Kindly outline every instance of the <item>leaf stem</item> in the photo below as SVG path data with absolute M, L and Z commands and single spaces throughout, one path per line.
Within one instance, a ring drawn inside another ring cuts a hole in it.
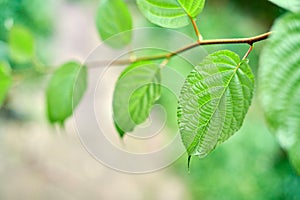
M 165 67 L 168 63 L 170 59 L 168 56 L 167 58 L 166 58 L 161 62 L 160 67 L 161 68 Z
M 195 32 L 198 39 L 197 42 L 200 44 L 203 39 L 203 38 L 200 32 L 199 31 L 199 30 L 195 21 L 190 15 L 189 17 L 193 26 Z
M 133 59 L 135 60 L 129 59 L 110 61 L 92 61 L 85 63 L 91 67 L 99 67 L 99 65 L 104 65 L 108 63 L 112 65 L 122 65 L 129 64 L 134 62 L 150 60 L 169 59 L 176 55 L 184 52 L 199 46 L 205 45 L 224 44 L 248 44 L 252 47 L 254 43 L 265 40 L 271 35 L 271 32 L 266 32 L 266 33 L 252 37 L 246 38 L 221 39 L 202 40 L 199 44 L 199 42 L 193 43 L 184 47 L 173 52 L 168 53 L 159 55 L 141 57 Z M 247 56 L 248 56 L 252 49 L 251 47 L 248 51 L 250 50 L 250 51 Z
M 245 60 L 249 55 L 253 49 L 253 44 L 251 45 L 250 46 L 248 50 L 244 56 L 242 60 Z

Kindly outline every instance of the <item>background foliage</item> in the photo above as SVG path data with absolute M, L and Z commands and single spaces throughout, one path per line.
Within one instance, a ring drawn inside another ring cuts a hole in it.
M 300 199 L 300 179 L 291 165 L 285 152 L 278 144 L 276 140 L 268 130 L 263 117 L 262 109 L 255 96 L 251 107 L 242 130 L 237 135 L 214 151 L 210 156 L 203 160 L 194 159 L 190 175 L 187 174 L 185 156 L 179 160 L 169 169 L 167 178 L 177 177 L 188 192 L 186 198 L 197 199 Z M 39 85 L 42 81 L 36 78 L 49 69 L 48 64 L 41 63 L 50 63 L 53 58 L 43 51 L 49 52 L 43 44 L 51 45 L 50 39 L 52 34 L 55 34 L 54 24 L 59 23 L 59 19 L 55 19 L 55 12 L 47 2 L 39 0 L 1 0 L 0 10 L 4 11 L 0 15 L 0 85 L 1 89 L 0 98 L 1 109 L 0 114 L 2 128 L 8 120 L 14 126 L 24 125 L 33 122 L 35 113 L 22 113 L 11 99 L 15 98 L 15 91 L 23 92 L 26 97 L 30 89 L 34 85 Z M 206 5 L 197 22 L 203 35 L 207 38 L 247 37 L 267 31 L 275 18 L 286 13 L 284 9 L 275 6 L 267 1 L 254 1 L 214 0 L 209 0 Z M 170 100 L 170 96 L 166 95 L 159 100 L 168 110 L 168 123 L 170 130 L 176 130 L 176 101 Z M 227 49 L 237 52 L 241 57 L 248 48 L 244 45 L 221 45 L 217 46 L 206 47 L 207 51 L 211 52 L 223 49 Z M 136 5 L 131 1 L 126 1 L 130 11 L 134 14 L 137 26 L 155 26 L 141 17 L 141 13 L 137 9 Z M 256 76 L 258 66 L 258 58 L 265 43 L 258 43 L 249 58 L 251 67 Z M 192 27 L 185 27 L 176 29 L 196 39 Z M 99 1 L 90 1 L 84 4 L 73 0 L 71 4 L 78 4 L 83 7 L 87 5 L 95 8 Z M 186 75 L 193 69 L 187 64 L 177 69 Z M 20 79 L 27 90 L 20 90 L 13 84 Z M 4 160 L 1 165 L 5 173 L 9 172 L 7 166 L 8 161 Z M 28 79 L 23 81 L 27 76 L 35 77 L 32 85 Z M 151 195 L 145 192 L 145 199 L 151 199 Z M 2 136 L 12 133 L 1 130 Z M 27 48 L 23 49 L 17 46 L 24 43 Z M 169 37 L 166 33 L 162 32 L 161 37 Z M 178 61 L 168 63 L 172 66 Z M 124 185 L 129 179 L 137 177 L 126 178 Z M 21 34 L 27 37 L 19 37 L 17 34 Z M 65 116 L 70 116 L 69 112 L 65 112 Z M 1 155 L 6 155 L 3 149 Z M 16 155 L 23 155 L 19 151 Z M 150 191 L 149 187 L 143 190 Z M 75 182 L 80 185 L 85 183 Z M 10 92 L 6 91 L 10 86 Z M 60 118 L 56 121 L 64 121 Z M 34 166 L 29 164 L 28 168 Z M 45 108 L 42 113 L 46 113 Z M 115 192 L 114 188 L 111 193 Z

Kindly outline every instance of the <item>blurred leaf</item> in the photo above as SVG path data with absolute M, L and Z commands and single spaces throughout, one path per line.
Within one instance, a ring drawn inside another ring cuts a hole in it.
M 9 65 L 5 62 L 0 62 L 0 107 L 2 106 L 7 94 L 10 87 L 12 83 L 12 77 L 11 79 L 10 69 Z
M 300 174 L 300 138 L 297 138 L 297 142 L 290 148 L 288 152 L 289 156 L 289 158 L 293 166 L 294 166 L 298 173 L 299 176 Z
M 277 5 L 278 6 L 291 11 L 296 12 L 300 11 L 300 1 L 298 0 L 268 0 L 271 2 Z
M 48 117 L 51 123 L 57 123 L 63 124 L 66 118 L 72 115 L 73 111 L 80 101 L 86 89 L 87 85 L 87 68 L 76 62 L 68 62 L 56 70 L 52 78 L 49 83 L 46 93 L 47 99 Z
M 137 0 L 137 5 L 138 3 L 139 8 L 143 14 L 148 20 L 157 25 L 168 28 L 179 28 L 188 25 L 190 21 L 189 17 L 194 18 L 202 11 L 206 0 L 167 0 L 163 1 L 155 0 Z
M 158 65 L 148 61 L 142 62 L 135 63 L 127 67 L 120 76 L 116 84 L 114 92 L 113 101 L 113 115 L 115 124 L 118 131 L 121 137 L 123 136 L 125 132 L 129 132 L 133 131 L 134 127 L 139 124 L 145 121 L 149 115 L 152 107 L 155 102 L 160 96 L 161 89 L 159 84 L 161 79 L 160 69 Z
M 131 34 L 132 24 L 132 20 L 131 15 L 125 3 L 121 0 L 102 0 L 97 10 L 96 23 L 98 31 L 103 41 L 107 44 L 114 48 L 121 48 L 127 45 L 131 42 L 132 32 Z M 117 35 L 117 38 L 110 40 L 111 37 Z
M 9 47 L 10 55 L 13 60 L 18 63 L 27 63 L 31 61 L 35 54 L 34 39 L 31 33 L 27 28 L 20 26 L 15 26 L 10 29 L 9 36 Z
M 0 0 L 0 8 L 1 12 L 0 19 L 0 40 L 7 40 L 8 28 L 13 24 L 23 25 L 31 30 L 35 35 L 44 36 L 49 35 L 49 34 L 53 28 L 53 19 L 56 15 L 53 15 L 54 9 L 54 5 L 56 1 L 32 0 Z
M 289 13 L 278 19 L 272 28 L 273 33 L 270 38 L 261 55 L 260 64 L 259 78 L 261 89 L 261 100 L 267 121 L 271 131 L 275 134 L 281 145 L 284 149 L 289 150 L 294 148 L 293 146 L 300 143 L 300 103 L 299 99 L 300 93 L 300 36 L 300 14 Z M 296 168 L 300 169 L 300 156 L 298 152 L 297 156 L 299 156 Z M 296 160 L 295 156 L 292 157 Z
M 0 60 L 9 60 L 8 50 L 8 46 L 7 43 L 3 42 L 4 41 L 0 41 Z
M 241 61 L 238 55 L 233 52 L 227 50 L 223 50 L 212 54 L 205 58 L 188 76 L 186 81 L 182 87 L 178 110 L 178 122 L 183 142 L 189 155 L 197 155 L 200 157 L 204 157 L 214 149 L 219 144 L 225 141 L 237 131 L 239 130 L 242 125 L 245 116 L 251 103 L 254 85 L 254 77 L 249 66 L 245 60 Z

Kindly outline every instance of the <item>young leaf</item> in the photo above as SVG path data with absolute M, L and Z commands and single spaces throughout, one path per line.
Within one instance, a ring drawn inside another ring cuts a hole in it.
M 300 11 L 300 1 L 298 0 L 268 0 L 271 2 L 285 9 L 293 12 L 297 12 Z
M 11 57 L 15 62 L 20 63 L 27 63 L 31 61 L 34 56 L 35 52 L 34 40 L 33 36 L 30 31 L 26 28 L 21 26 L 15 26 L 10 29 L 9 36 L 9 52 Z
M 151 109 L 155 102 L 160 96 L 161 89 L 160 88 L 161 75 L 159 66 L 149 61 L 145 61 L 132 64 L 123 71 L 118 80 L 115 87 L 113 99 L 113 115 L 116 128 L 119 133 L 121 137 L 127 132 L 133 131 L 134 127 L 139 124 L 145 121 L 149 115 Z
M 3 62 L 0 62 L 0 107 L 2 106 L 8 91 L 12 83 L 12 79 L 10 73 L 10 68 L 7 63 Z
M 197 155 L 200 157 L 204 157 L 208 154 L 219 144 L 223 142 L 239 130 L 242 125 L 245 116 L 250 105 L 253 93 L 254 83 L 254 77 L 246 59 L 241 61 L 238 55 L 233 52 L 227 50 L 223 50 L 212 54 L 205 58 L 188 76 L 182 88 L 179 101 L 178 114 L 178 122 L 182 140 L 187 150 L 188 156 Z
M 131 31 L 132 27 L 132 20 L 131 15 L 125 3 L 121 0 L 102 0 L 97 10 L 96 23 L 98 31 L 103 41 L 107 44 L 114 48 L 121 48 L 129 44 L 131 40 L 132 35 Z M 110 40 L 109 38 L 116 35 L 118 34 L 117 38 Z
M 205 0 L 167 0 L 163 1 L 155 0 L 137 0 L 138 7 L 146 18 L 153 23 L 160 26 L 168 28 L 179 28 L 188 25 L 190 21 L 189 17 L 194 18 L 202 12 L 205 2 Z
M 51 80 L 50 81 L 46 92 L 47 102 L 48 117 L 50 122 L 53 123 L 59 122 L 57 123 L 63 124 L 66 118 L 72 115 L 73 111 L 80 101 L 86 89 L 87 85 L 87 68 L 75 62 L 68 62 L 56 70 Z
M 269 126 L 278 139 L 281 146 L 288 151 L 295 148 L 295 145 L 300 143 L 300 103 L 299 99 L 300 93 L 300 36 L 300 14 L 289 13 L 278 19 L 272 28 L 273 33 L 270 38 L 262 53 L 260 61 L 259 81 L 261 86 L 260 94 L 261 100 L 267 121 Z M 298 160 L 300 160 L 300 155 L 296 154 L 299 156 Z M 300 166 L 295 166 L 299 168 L 300 170 Z

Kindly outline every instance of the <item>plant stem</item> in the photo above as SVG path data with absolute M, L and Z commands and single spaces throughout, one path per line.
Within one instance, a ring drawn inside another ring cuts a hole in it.
M 161 68 L 165 67 L 168 63 L 170 59 L 171 58 L 165 58 L 160 65 L 160 69 Z
M 99 65 L 103 65 L 109 63 L 112 65 L 122 65 L 129 64 L 134 62 L 150 60 L 169 59 L 174 56 L 199 46 L 205 45 L 224 44 L 248 44 L 251 46 L 255 43 L 260 41 L 265 40 L 271 35 L 271 32 L 267 32 L 265 33 L 257 36 L 246 38 L 225 39 L 219 39 L 203 40 L 200 42 L 193 43 L 180 49 L 176 50 L 176 51 L 164 54 L 151 56 L 148 56 L 136 58 L 134 60 L 130 59 L 119 60 L 111 61 L 91 61 L 85 64 L 90 65 L 93 67 L 98 67 Z M 252 51 L 252 47 L 250 51 Z
M 248 57 L 251 52 L 253 48 L 253 44 L 251 45 L 250 46 L 248 50 L 244 56 L 242 60 L 244 60 Z
M 195 32 L 198 39 L 197 40 L 198 44 L 199 42 L 200 44 L 203 39 L 202 36 L 199 31 L 199 30 L 195 21 L 192 17 L 189 16 L 190 19 L 193 26 Z

